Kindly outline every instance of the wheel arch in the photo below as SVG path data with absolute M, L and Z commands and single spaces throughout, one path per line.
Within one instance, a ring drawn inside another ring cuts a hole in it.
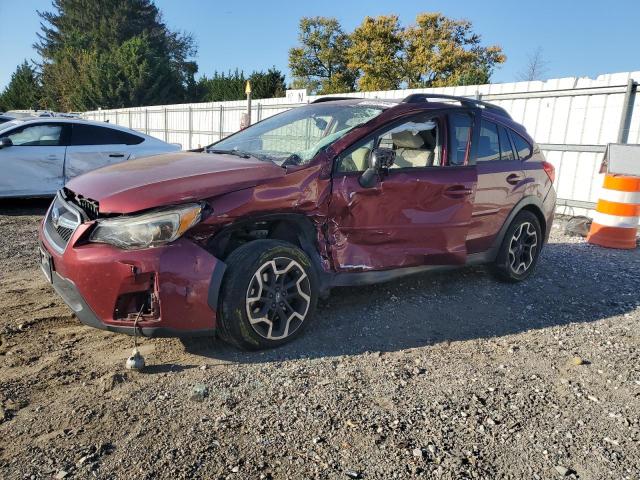
M 497 235 L 491 248 L 489 257 L 492 261 L 495 258 L 502 243 L 507 230 L 516 216 L 523 210 L 532 212 L 539 220 L 542 232 L 542 239 L 546 238 L 546 234 L 548 226 L 543 211 L 543 206 L 542 202 L 538 197 L 532 196 L 526 196 L 519 201 L 514 207 L 506 219 Z
M 318 286 L 322 295 L 328 291 L 331 275 L 327 274 L 323 267 L 322 259 L 319 252 L 317 227 L 308 216 L 297 213 L 278 213 L 251 216 L 231 223 L 223 228 L 209 239 L 204 248 L 223 262 L 224 267 L 215 272 L 211 279 L 208 302 L 211 308 L 217 311 L 218 307 L 219 294 L 226 270 L 226 261 L 230 254 L 242 245 L 254 240 L 267 239 L 282 240 L 288 242 L 301 249 L 310 259 L 318 280 Z

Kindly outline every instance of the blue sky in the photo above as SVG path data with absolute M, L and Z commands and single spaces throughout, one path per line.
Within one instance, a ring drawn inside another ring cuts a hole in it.
M 367 15 L 398 14 L 403 24 L 412 24 L 417 13 L 425 11 L 439 11 L 450 17 L 468 19 L 473 23 L 475 31 L 482 36 L 484 44 L 500 44 L 507 55 L 507 62 L 497 70 L 492 78 L 494 82 L 514 82 L 527 63 L 527 55 L 540 46 L 547 63 L 547 77 L 588 76 L 623 71 L 640 70 L 640 56 L 638 52 L 638 23 L 640 19 L 640 0 L 556 1 L 540 0 L 533 2 L 502 1 L 324 0 L 315 2 L 262 0 L 246 0 L 230 2 L 195 0 L 156 0 L 166 20 L 171 29 L 187 31 L 194 35 L 199 49 L 197 59 L 201 73 L 209 74 L 216 70 L 243 69 L 249 71 L 276 66 L 288 75 L 287 52 L 297 41 L 297 29 L 300 16 L 336 16 L 349 32 Z M 35 10 L 48 10 L 51 6 L 51 0 L 0 0 L 0 88 L 4 88 L 16 66 L 25 59 L 38 59 L 32 47 L 39 29 L 39 19 Z

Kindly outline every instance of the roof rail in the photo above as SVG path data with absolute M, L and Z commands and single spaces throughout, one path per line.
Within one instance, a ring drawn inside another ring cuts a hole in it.
M 479 108 L 485 108 L 497 114 L 511 119 L 511 117 L 507 111 L 503 108 L 493 104 L 472 98 L 441 94 L 418 93 L 409 95 L 402 100 L 403 103 L 417 103 L 428 102 L 429 99 L 437 99 L 458 101 L 463 106 Z
M 355 97 L 333 96 L 327 96 L 325 97 L 321 97 L 316 99 L 311 102 L 312 104 L 326 102 L 330 101 L 347 100 L 360 100 L 364 98 L 360 97 Z

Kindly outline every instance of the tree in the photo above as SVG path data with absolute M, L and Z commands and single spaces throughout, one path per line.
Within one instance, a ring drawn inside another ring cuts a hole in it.
M 266 72 L 256 71 L 251 74 L 248 79 L 251 83 L 252 89 L 252 97 L 257 99 L 266 98 L 274 98 L 286 96 L 285 74 L 273 67 Z
M 396 15 L 390 16 L 366 17 L 362 24 L 355 29 L 351 36 L 351 44 L 347 51 L 348 67 L 360 72 L 358 84 L 360 90 L 365 91 L 398 89 L 403 79 L 403 33 Z
M 236 69 L 234 72 L 222 73 L 214 72 L 213 76 L 209 77 L 204 76 L 200 78 L 197 85 L 198 97 L 198 101 L 217 101 L 240 100 L 246 98 L 245 92 L 245 88 L 247 80 L 251 81 L 252 89 L 252 97 L 256 99 L 265 98 L 283 97 L 286 93 L 285 76 L 274 67 L 265 72 L 259 71 L 255 71 L 246 78 L 245 73 Z
M 538 47 L 535 51 L 527 55 L 528 59 L 526 67 L 518 75 L 518 80 L 523 81 L 528 81 L 543 80 L 548 71 L 548 63 L 544 58 L 542 48 Z
M 310 86 L 316 93 L 328 93 L 335 90 L 324 86 L 334 84 L 328 81 L 328 65 L 342 65 L 339 69 L 332 69 L 332 79 L 339 72 L 348 72 L 350 85 L 364 91 L 389 89 L 448 86 L 487 83 L 496 67 L 507 59 L 499 46 L 482 46 L 480 35 L 473 32 L 472 25 L 469 21 L 451 19 L 439 13 L 422 13 L 417 16 L 415 25 L 402 27 L 396 15 L 368 17 L 348 36 L 343 32 L 336 20 L 317 17 L 312 19 L 304 18 L 301 22 L 300 47 L 292 48 L 289 55 L 290 66 L 296 80 L 293 85 Z M 341 91 L 350 91 L 343 86 Z M 330 58 L 334 61 L 329 63 L 326 58 Z
M 9 83 L 0 96 L 0 110 L 21 109 L 39 109 L 42 93 L 42 89 L 39 78 L 34 68 L 25 60 L 22 64 L 18 66 L 12 75 Z
M 163 22 L 160 12 L 151 0 L 53 0 L 54 12 L 38 12 L 43 21 L 39 40 L 34 46 L 42 58 L 42 75 L 44 80 L 46 101 L 51 108 L 79 110 L 101 107 L 124 107 L 140 105 L 140 101 L 156 104 L 186 101 L 195 86 L 196 63 L 189 59 L 196 51 L 192 36 L 171 31 Z
M 312 93 L 325 94 L 330 93 L 349 92 L 354 90 L 355 86 L 356 73 L 347 66 L 346 52 L 350 45 L 349 35 L 345 34 L 337 19 L 325 17 L 303 17 L 300 21 L 299 46 L 294 47 L 289 50 L 289 65 L 294 79 L 292 85 L 296 88 L 309 88 Z
M 415 25 L 407 28 L 403 33 L 405 44 L 405 79 L 409 88 L 451 86 L 488 83 L 495 66 L 504 62 L 506 58 L 499 46 L 484 47 L 480 45 L 481 36 L 473 32 L 471 21 L 451 19 L 439 13 L 422 13 L 417 16 Z

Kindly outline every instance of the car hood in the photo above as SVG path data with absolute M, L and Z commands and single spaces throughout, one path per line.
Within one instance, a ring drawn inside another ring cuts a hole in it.
M 116 164 L 92 171 L 71 180 L 66 187 L 75 193 L 99 202 L 100 213 L 129 213 L 166 205 L 196 201 L 253 186 L 286 175 L 285 169 L 269 162 L 252 158 L 246 159 L 231 155 L 202 153 L 181 152 L 152 156 Z

